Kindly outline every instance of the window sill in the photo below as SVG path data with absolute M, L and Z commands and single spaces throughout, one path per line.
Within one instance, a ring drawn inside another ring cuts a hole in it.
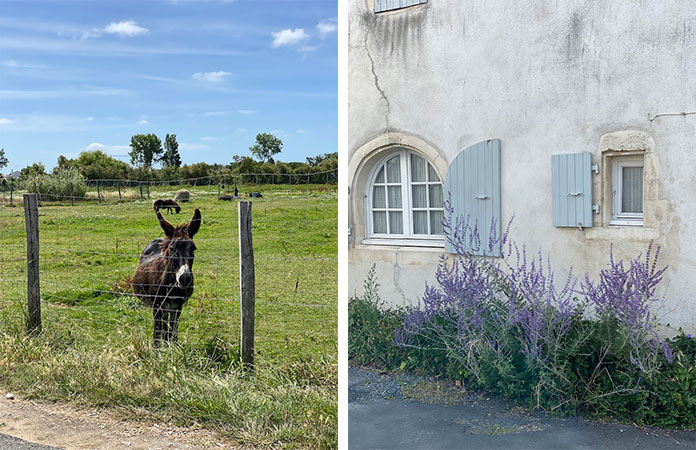
M 643 227 L 644 224 L 642 218 L 641 220 L 633 219 L 612 219 L 609 224 L 611 226 L 624 226 Z
M 597 226 L 590 228 L 586 228 L 584 235 L 587 240 L 600 240 L 615 241 L 624 239 L 642 242 L 648 242 L 659 238 L 659 227 L 631 226 L 610 225 L 608 226 Z
M 445 243 L 444 238 L 421 239 L 413 238 L 408 239 L 406 238 L 399 239 L 391 238 L 366 238 L 361 241 L 361 244 L 366 245 L 384 246 L 407 247 L 421 247 L 440 248 L 444 248 Z

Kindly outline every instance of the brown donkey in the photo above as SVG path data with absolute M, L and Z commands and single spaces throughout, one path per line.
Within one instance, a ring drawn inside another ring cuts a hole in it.
M 167 239 L 157 238 L 151 241 L 142 253 L 132 282 L 135 295 L 146 305 L 153 308 L 154 326 L 154 343 L 156 347 L 162 342 L 176 342 L 179 319 L 183 305 L 193 293 L 194 281 L 192 270 L 196 247 L 192 239 L 200 228 L 201 216 L 199 209 L 195 209 L 193 219 L 188 223 L 179 225 L 175 227 L 164 218 L 160 212 L 155 213 Z

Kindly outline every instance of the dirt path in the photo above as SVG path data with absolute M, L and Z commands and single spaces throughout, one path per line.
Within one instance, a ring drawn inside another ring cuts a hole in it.
M 21 399 L 7 400 L 4 392 L 0 390 L 0 433 L 23 439 L 27 441 L 68 449 L 189 449 L 194 450 L 219 448 L 223 449 L 234 448 L 231 441 L 214 432 L 203 430 L 183 428 L 160 423 L 141 423 L 122 420 L 113 412 L 102 410 L 77 409 L 63 404 L 47 404 Z

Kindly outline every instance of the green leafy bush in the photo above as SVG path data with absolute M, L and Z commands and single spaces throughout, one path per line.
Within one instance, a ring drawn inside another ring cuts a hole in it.
M 39 194 L 40 200 L 52 200 L 56 201 L 65 200 L 73 197 L 78 198 L 84 197 L 87 187 L 84 175 L 76 167 L 69 167 L 61 170 L 56 170 L 54 174 L 40 174 L 29 176 L 23 183 L 24 188 L 29 192 Z

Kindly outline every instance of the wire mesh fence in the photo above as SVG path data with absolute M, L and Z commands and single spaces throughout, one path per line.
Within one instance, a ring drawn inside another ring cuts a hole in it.
M 72 196 L 44 196 L 39 211 L 41 303 L 44 331 L 57 333 L 72 342 L 110 345 L 119 340 L 152 341 L 153 311 L 133 295 L 133 277 L 143 250 L 153 239 L 165 236 L 153 210 L 153 200 L 172 197 L 182 188 L 190 192 L 189 201 L 180 203 L 180 214 L 163 212 L 163 216 L 175 226 L 192 220 L 194 208 L 199 208 L 202 216 L 200 229 L 193 239 L 196 248 L 192 266 L 194 289 L 178 320 L 179 341 L 185 343 L 209 343 L 220 339 L 233 344 L 238 343 L 240 331 L 240 301 L 237 199 L 221 200 L 223 193 L 236 187 L 240 198 L 253 201 L 252 213 L 256 279 L 256 351 L 262 358 L 283 359 L 290 355 L 297 357 L 335 354 L 337 310 L 337 205 L 336 184 L 328 184 L 247 184 L 242 177 L 205 184 L 199 179 L 156 184 L 148 182 L 150 200 L 139 192 L 143 183 L 90 185 L 90 190 L 76 202 Z M 27 271 L 24 213 L 21 206 L 12 209 L 4 197 L 0 215 L 0 330 L 19 326 L 26 319 Z M 180 271 L 179 255 L 160 271 L 163 289 L 173 289 Z M 14 192 L 14 205 L 22 199 Z M 257 191 L 262 197 L 247 197 Z M 257 174 L 245 174 L 249 180 Z

